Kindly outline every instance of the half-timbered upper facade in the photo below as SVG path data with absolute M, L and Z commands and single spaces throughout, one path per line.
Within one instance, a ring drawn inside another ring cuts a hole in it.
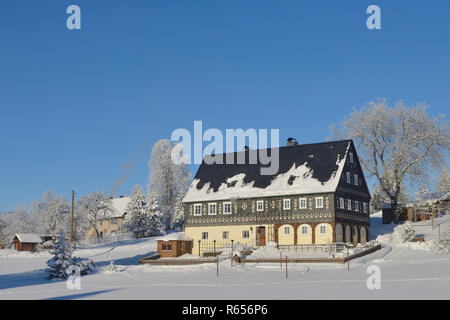
M 254 164 L 249 164 L 250 151 L 242 151 L 245 156 L 245 163 L 226 164 L 225 155 L 214 155 L 224 157 L 223 164 L 206 164 L 212 161 L 203 161 L 183 201 L 185 212 L 185 234 L 194 240 L 194 251 L 198 241 L 213 241 L 232 240 L 257 246 L 273 241 L 284 245 L 344 242 L 367 242 L 369 233 L 369 209 L 370 195 L 354 145 L 351 140 L 343 140 L 311 144 L 286 146 L 278 148 L 279 158 L 279 171 L 273 175 L 261 175 L 260 170 L 264 165 L 259 160 Z M 237 160 L 238 153 L 233 153 Z

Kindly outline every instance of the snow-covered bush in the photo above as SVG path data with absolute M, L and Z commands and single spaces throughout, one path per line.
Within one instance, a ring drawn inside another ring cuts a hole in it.
M 66 279 L 72 274 L 72 270 L 68 268 L 70 267 L 77 266 L 79 269 L 80 275 L 85 275 L 91 272 L 95 269 L 95 263 L 91 260 L 86 258 L 72 257 L 72 252 L 69 247 L 68 242 L 65 238 L 63 233 L 61 231 L 59 238 L 56 244 L 53 245 L 53 249 L 49 252 L 55 256 L 47 261 L 49 275 L 49 279 Z
M 57 244 L 53 245 L 53 249 L 49 253 L 55 256 L 46 262 L 50 269 L 48 270 L 50 279 L 56 278 L 59 279 L 67 279 L 68 277 L 66 270 L 69 266 L 73 266 L 75 264 L 71 256 L 72 251 L 71 251 L 65 238 L 61 231 Z
M 408 221 L 407 221 L 403 230 L 402 235 L 403 242 L 410 242 L 414 240 L 416 233 L 413 225 L 412 222 Z

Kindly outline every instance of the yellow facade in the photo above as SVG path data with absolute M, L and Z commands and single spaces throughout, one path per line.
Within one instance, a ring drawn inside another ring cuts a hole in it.
M 105 219 L 97 221 L 97 229 L 101 234 L 101 236 L 106 236 L 118 233 L 123 232 L 123 218 L 113 218 L 109 219 Z M 86 239 L 98 238 L 94 228 L 90 228 L 87 232 L 86 235 Z
M 222 226 L 205 226 L 197 227 L 185 226 L 185 233 L 186 237 L 193 239 L 193 247 L 192 254 L 198 254 L 199 247 L 198 242 L 200 239 L 203 242 L 212 242 L 216 240 L 218 245 L 222 242 L 228 242 L 232 240 L 236 243 L 238 242 L 246 245 L 253 246 L 256 240 L 256 229 L 258 226 L 262 226 L 266 227 L 266 243 L 267 241 L 267 235 L 268 225 L 224 225 Z M 202 233 L 207 232 L 207 239 L 203 239 Z M 224 232 L 227 232 L 227 237 L 229 238 L 224 239 Z M 243 236 L 248 234 L 248 238 Z
M 297 230 L 297 243 L 300 244 L 311 244 L 312 242 L 312 229 L 310 225 L 308 224 L 303 224 L 299 226 Z M 307 233 L 303 233 L 302 231 L 305 227 L 306 229 Z
M 288 224 L 284 225 L 280 226 L 278 230 L 278 244 L 283 245 L 294 245 L 294 227 Z
M 315 243 L 318 244 L 323 244 L 332 243 L 333 241 L 333 229 L 331 224 L 325 223 L 320 223 L 322 224 L 318 224 L 315 228 Z M 323 234 L 323 230 L 324 228 L 325 232 Z

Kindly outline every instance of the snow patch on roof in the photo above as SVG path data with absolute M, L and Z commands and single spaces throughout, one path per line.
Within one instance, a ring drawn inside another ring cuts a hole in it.
M 345 164 L 346 155 L 341 159 L 337 158 L 336 164 L 338 168 L 331 176 L 329 180 L 323 183 L 313 177 L 313 170 L 309 167 L 307 162 L 297 167 L 294 163 L 288 172 L 277 175 L 272 181 L 270 185 L 265 188 L 261 188 L 253 187 L 254 181 L 244 184 L 245 173 L 238 174 L 228 179 L 225 184 L 223 182 L 215 193 L 210 187 L 210 183 L 206 183 L 201 189 L 197 189 L 197 185 L 200 180 L 195 178 L 182 202 L 208 201 L 217 200 L 225 200 L 235 198 L 245 198 L 269 196 L 289 195 L 313 193 L 321 193 L 334 192 L 338 185 L 341 174 Z
M 182 240 L 191 241 L 192 239 L 188 237 L 186 237 L 184 232 L 179 232 L 177 233 L 171 233 L 161 237 L 158 237 L 157 240 L 169 241 L 172 240 Z
M 23 234 L 14 234 L 16 235 L 12 238 L 17 237 L 20 242 L 25 243 L 42 243 L 42 241 L 41 237 L 36 234 L 22 233 Z
M 111 200 L 113 209 L 113 211 L 111 215 L 111 218 L 118 218 L 123 216 L 125 212 L 127 206 L 130 200 L 130 197 L 123 197 L 121 198 L 115 198 Z

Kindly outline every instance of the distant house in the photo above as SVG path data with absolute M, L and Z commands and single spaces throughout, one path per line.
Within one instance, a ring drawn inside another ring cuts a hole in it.
M 431 219 L 432 215 L 436 216 L 442 213 L 448 213 L 450 209 L 450 192 L 442 192 L 438 193 L 425 194 L 420 196 L 413 201 L 406 204 L 408 215 L 408 220 L 416 221 L 420 221 L 427 220 Z
M 29 251 L 33 252 L 37 251 L 38 247 L 42 242 L 42 238 L 39 235 L 35 234 L 27 234 L 21 233 L 23 234 L 15 234 L 11 241 L 14 245 L 14 248 L 18 251 Z
M 131 198 L 128 197 L 121 196 L 118 198 L 111 199 L 112 203 L 113 211 L 111 215 L 102 219 L 99 219 L 97 223 L 97 228 L 100 232 L 100 238 L 113 235 L 124 232 L 124 227 L 123 223 L 126 212 L 126 208 Z M 89 239 L 98 238 L 94 228 L 90 228 L 86 234 L 86 238 Z

